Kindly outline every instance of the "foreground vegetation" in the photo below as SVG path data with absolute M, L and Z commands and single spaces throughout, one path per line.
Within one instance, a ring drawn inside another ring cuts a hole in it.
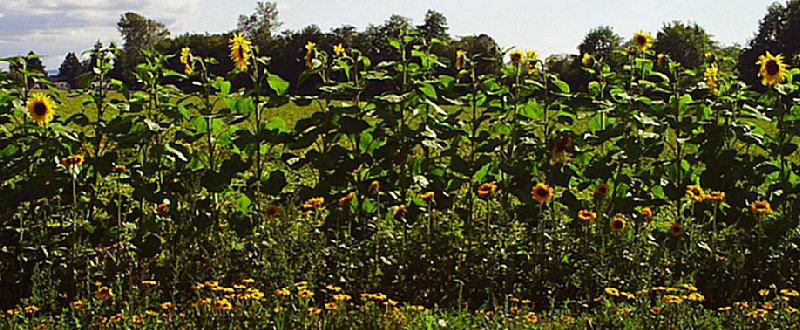
M 447 59 L 430 51 L 439 41 L 411 32 L 386 40 L 398 59 L 376 63 L 351 48 L 321 49 L 308 40 L 300 82 L 311 76 L 320 77 L 320 97 L 290 96 L 287 81 L 265 69 L 268 61 L 239 33 L 229 41 L 233 69 L 226 77 L 210 74 L 208 68 L 228 59 L 202 58 L 185 47 L 180 54 L 164 55 L 143 51 L 146 60 L 134 73 L 144 89 L 134 91 L 108 75 L 116 48 L 93 49 L 95 64 L 78 111 L 64 111 L 56 90 L 31 91 L 31 82 L 47 83 L 36 72 L 25 70 L 30 57 L 8 59 L 24 78 L 21 82 L 0 83 L 0 146 L 3 226 L 0 230 L 0 303 L 6 310 L 0 321 L 6 327 L 325 328 L 532 328 L 768 328 L 798 323 L 799 208 L 795 205 L 800 185 L 797 159 L 798 69 L 789 68 L 782 57 L 766 52 L 759 61 L 761 85 L 750 87 L 737 78 L 732 59 L 708 54 L 700 69 L 690 69 L 651 49 L 650 35 L 637 32 L 629 48 L 616 51 L 626 62 L 617 68 L 588 53 L 582 56 L 588 92 L 578 92 L 544 67 L 533 51 L 512 50 L 500 74 L 478 74 L 473 63 L 482 55 L 460 50 Z M 319 110 L 291 122 L 274 114 L 313 106 Z M 253 88 L 232 91 L 231 79 L 251 78 Z M 375 82 L 388 87 L 374 97 L 362 93 Z M 182 90 L 164 82 L 177 79 L 191 82 L 193 89 Z M 445 66 L 449 74 L 434 73 Z

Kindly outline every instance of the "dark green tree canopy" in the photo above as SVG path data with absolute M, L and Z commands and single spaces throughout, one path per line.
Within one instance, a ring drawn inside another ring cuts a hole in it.
M 698 23 L 683 23 L 679 21 L 674 21 L 664 25 L 657 35 L 654 45 L 656 52 L 669 55 L 672 60 L 680 62 L 684 67 L 693 69 L 698 67 L 704 63 L 704 53 L 711 50 L 717 45 Z
M 79 77 L 85 73 L 84 68 L 82 64 L 74 52 L 69 52 L 65 57 L 59 68 L 59 78 L 69 83 L 72 87 L 76 87 L 75 83 Z
M 256 11 L 250 15 L 240 15 L 238 18 L 237 31 L 242 33 L 248 38 L 260 42 L 265 42 L 272 39 L 273 33 L 279 29 L 282 24 L 278 19 L 278 10 L 276 2 L 265 2 L 257 1 Z
M 600 57 L 607 59 L 607 60 L 611 58 L 614 49 L 618 48 L 622 41 L 622 38 L 614 32 L 612 27 L 608 26 L 599 26 L 589 31 L 589 32 L 578 47 L 579 54 L 589 54 L 599 58 Z
M 117 24 L 117 28 L 121 35 L 124 41 L 122 51 L 115 64 L 115 75 L 130 84 L 134 83 L 131 72 L 144 59 L 141 50 L 155 51 L 159 43 L 166 40 L 170 33 L 164 24 L 147 18 L 137 13 L 129 12 L 123 14 Z

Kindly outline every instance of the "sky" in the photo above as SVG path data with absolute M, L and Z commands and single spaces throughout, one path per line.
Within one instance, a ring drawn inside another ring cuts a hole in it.
M 664 24 L 676 20 L 697 23 L 723 45 L 746 44 L 756 31 L 760 20 L 773 0 L 722 0 L 708 1 L 686 0 L 532 0 L 523 1 L 499 0 L 490 1 L 462 0 L 427 1 L 419 0 L 277 0 L 282 29 L 298 30 L 314 23 L 324 31 L 344 25 L 354 26 L 360 31 L 370 24 L 380 25 L 394 13 L 411 18 L 414 24 L 422 24 L 427 9 L 439 11 L 447 18 L 450 34 L 454 36 L 489 34 L 504 48 L 535 49 L 540 55 L 575 54 L 577 46 L 592 28 L 607 25 L 626 39 L 641 29 L 655 35 Z M 112 40 L 121 44 L 121 38 L 115 25 L 124 12 L 132 11 L 165 24 L 173 36 L 185 33 L 223 33 L 235 29 L 239 14 L 250 14 L 255 11 L 257 0 L 0 0 L 0 58 L 33 52 L 40 54 L 47 71 L 56 71 L 68 52 L 74 52 L 79 55 L 100 40 L 105 44 Z

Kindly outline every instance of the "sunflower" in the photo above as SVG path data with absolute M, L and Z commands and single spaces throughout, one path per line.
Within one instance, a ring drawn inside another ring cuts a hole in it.
M 613 231 L 619 233 L 625 230 L 626 226 L 626 221 L 623 219 L 618 217 L 612 219 L 609 224 L 612 230 Z
M 669 231 L 672 235 L 677 236 L 681 235 L 683 232 L 683 226 L 679 223 L 674 223 L 670 226 Z
M 760 66 L 758 76 L 762 78 L 762 84 L 765 86 L 770 87 L 782 82 L 786 79 L 787 65 L 783 61 L 783 55 L 781 54 L 774 56 L 767 51 L 765 55 L 759 56 L 759 60 L 755 63 Z
M 457 49 L 456 52 L 455 62 L 455 66 L 456 70 L 461 70 L 462 66 L 462 58 L 467 55 L 467 51 L 463 49 Z
M 231 310 L 232 306 L 231 302 L 226 299 L 222 298 L 224 299 L 217 299 L 214 301 L 213 308 L 215 310 Z
M 595 193 L 596 196 L 602 198 L 608 195 L 608 194 L 610 190 L 609 186 L 605 183 L 601 183 L 596 186 Z
M 312 57 L 317 44 L 312 41 L 308 41 L 306 45 L 304 46 L 306 50 L 306 53 L 304 57 L 305 65 L 308 69 L 312 67 Z
M 645 217 L 647 218 L 647 223 L 649 224 L 652 220 L 653 213 L 650 207 L 645 207 L 640 210 L 640 214 Z
M 686 187 L 686 193 L 688 194 L 689 198 L 693 200 L 698 202 L 702 202 L 705 198 L 705 194 L 702 188 L 698 185 L 690 185 Z
M 639 30 L 641 31 L 635 33 L 633 37 L 633 42 L 635 46 L 643 51 L 647 50 L 653 46 L 652 38 L 649 33 L 643 32 L 643 30 Z
M 760 200 L 753 202 L 751 205 L 751 211 L 756 214 L 766 214 L 772 212 L 771 207 L 768 201 L 764 200 Z
M 345 49 L 340 42 L 339 44 L 334 46 L 333 48 L 333 52 L 335 55 L 336 56 L 341 56 L 344 54 L 345 50 Z
M 510 58 L 512 62 L 518 64 L 522 62 L 523 54 L 522 50 L 520 50 L 516 49 L 510 53 Z
M 657 60 L 656 65 L 658 66 L 662 66 L 664 64 L 665 54 L 661 53 L 660 52 L 657 56 Z
M 230 57 L 234 63 L 235 68 L 241 71 L 245 71 L 249 64 L 250 59 L 252 55 L 251 41 L 245 39 L 241 33 L 234 33 L 233 37 L 229 41 L 230 53 Z
M 354 192 L 349 192 L 349 193 L 342 197 L 338 199 L 338 205 L 343 207 L 349 201 L 353 198 L 354 194 Z
M 584 66 L 591 66 L 593 62 L 593 60 L 590 54 L 586 53 L 584 53 L 582 57 L 581 62 Z
M 310 315 L 315 315 L 319 314 L 322 310 L 320 308 L 316 307 L 310 307 L 307 309 Z
M 713 64 L 707 68 L 704 73 L 704 78 L 705 82 L 708 87 L 711 94 L 716 94 L 719 92 L 718 85 L 718 74 L 719 70 L 716 64 Z
M 190 75 L 193 73 L 193 69 L 191 65 L 190 58 L 191 60 L 191 49 L 188 47 L 183 47 L 181 51 L 180 62 L 185 65 L 184 70 L 185 74 Z
M 484 183 L 478 188 L 477 192 L 478 196 L 483 198 L 487 197 L 496 191 L 497 186 L 495 184 L 491 183 Z
M 107 287 L 101 287 L 96 290 L 95 295 L 96 297 L 104 300 L 110 298 L 114 296 L 113 290 L 111 288 Z
M 317 208 L 323 205 L 324 205 L 325 201 L 324 197 L 320 196 L 318 197 L 314 197 L 310 198 L 304 202 L 303 207 L 304 209 L 308 210 Z
M 433 199 L 435 196 L 435 192 L 431 191 L 430 191 L 420 194 L 420 198 L 425 201 Z
M 74 166 L 81 166 L 85 158 L 80 154 L 70 156 L 61 158 L 61 162 L 63 166 L 67 167 Z
M 279 207 L 276 205 L 271 205 L 266 208 L 265 213 L 268 218 L 272 218 L 277 216 L 279 213 Z
M 582 221 L 590 221 L 595 219 L 597 214 L 595 214 L 597 213 L 589 210 L 583 209 L 578 212 L 578 218 Z
M 28 110 L 37 124 L 48 124 L 53 118 L 55 110 L 55 103 L 48 94 L 36 93 L 31 96 L 26 105 Z
M 550 143 L 549 149 L 551 158 L 555 160 L 560 160 L 564 157 L 564 153 L 569 149 L 573 148 L 574 144 L 574 140 L 572 137 L 572 135 L 567 132 L 563 132 Z
M 713 191 L 707 194 L 706 194 L 705 198 L 712 201 L 719 202 L 725 199 L 725 192 Z
M 537 55 L 535 50 L 529 49 L 528 49 L 526 53 L 526 57 L 528 74 L 532 74 L 536 71 L 536 67 L 535 67 L 537 60 Z
M 407 207 L 403 204 L 399 204 L 395 210 L 394 209 L 393 216 L 396 217 L 403 212 L 406 208 Z
M 368 187 L 368 191 L 373 192 L 377 191 L 380 187 L 380 182 L 377 180 L 373 180 Z
M 553 188 L 547 185 L 548 184 L 539 183 L 534 186 L 531 192 L 532 198 L 542 204 L 547 202 L 551 200 L 554 194 L 553 192 Z

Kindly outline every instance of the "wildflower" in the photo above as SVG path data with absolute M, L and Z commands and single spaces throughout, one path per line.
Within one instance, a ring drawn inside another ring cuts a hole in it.
M 758 292 L 759 295 L 763 297 L 768 296 L 770 294 L 770 290 L 766 289 L 760 289 Z
M 516 49 L 510 53 L 510 58 L 512 62 L 518 64 L 522 62 L 522 58 L 523 54 L 522 50 L 520 50 Z
M 95 295 L 96 297 L 104 300 L 114 296 L 113 291 L 111 288 L 107 287 L 101 287 L 96 290 Z
M 595 219 L 596 217 L 596 212 L 591 211 L 589 210 L 583 209 L 578 212 L 578 218 L 582 221 L 590 221 Z
M 175 308 L 175 304 L 172 302 L 163 302 L 160 306 L 162 310 L 167 310 Z
M 399 204 L 401 205 L 398 205 L 393 213 L 393 216 L 396 217 L 406 209 L 406 206 L 403 204 Z
M 619 296 L 619 290 L 615 288 L 605 288 L 604 291 L 607 295 L 612 296 Z
M 657 56 L 657 60 L 656 65 L 659 66 L 663 66 L 665 57 L 665 54 L 661 53 L 660 52 Z
M 304 298 L 309 298 L 313 296 L 314 295 L 313 291 L 312 291 L 305 289 L 300 289 L 297 294 L 299 297 Z
M 185 74 L 190 75 L 192 74 L 193 70 L 190 60 L 191 58 L 191 49 L 188 47 L 183 47 L 181 51 L 180 62 L 185 66 L 184 70 Z
M 116 164 L 114 168 L 115 171 L 118 172 L 125 172 L 127 169 L 126 165 L 122 164 Z
M 763 309 L 769 310 L 773 310 L 774 308 L 774 304 L 771 302 L 764 302 L 762 305 Z
M 662 307 L 658 306 L 653 306 L 650 308 L 650 312 L 653 314 L 657 315 L 661 313 L 662 309 Z
M 341 56 L 344 54 L 345 50 L 345 49 L 340 42 L 339 44 L 334 46 L 333 48 L 333 52 L 335 55 L 336 56 Z
M 200 283 L 196 283 L 191 286 L 192 291 L 193 290 L 199 290 L 204 288 L 204 284 Z
M 539 183 L 534 186 L 531 192 L 532 198 L 542 204 L 548 202 L 552 199 L 553 195 L 553 188 L 543 183 Z
M 768 201 L 764 200 L 760 200 L 753 202 L 751 205 L 751 211 L 756 214 L 766 214 L 772 212 L 771 207 Z
M 456 70 L 461 70 L 462 68 L 462 59 L 467 53 L 467 51 L 463 49 L 457 49 L 456 52 L 455 63 L 454 67 L 455 65 Z
M 328 310 L 334 310 L 338 308 L 338 304 L 335 302 L 329 302 L 325 304 L 325 309 Z
M 702 202 L 705 198 L 705 194 L 702 188 L 698 185 L 690 185 L 686 187 L 686 193 L 688 194 L 689 198 L 693 200 L 698 202 Z
M 496 191 L 497 187 L 495 184 L 491 183 L 484 183 L 478 188 L 477 193 L 479 197 L 485 198 L 487 197 Z
M 310 198 L 304 202 L 303 207 L 305 210 L 315 209 L 324 205 L 325 201 L 324 197 L 320 196 L 316 197 L 314 197 Z
M 338 199 L 338 205 L 341 207 L 345 206 L 345 204 L 353 198 L 354 194 L 354 192 L 349 192 L 349 193 L 342 197 Z
M 625 230 L 626 225 L 626 221 L 622 218 L 616 217 L 610 221 L 610 225 L 611 229 L 615 232 L 620 233 Z
M 745 314 L 747 316 L 752 318 L 753 319 L 764 318 L 768 315 L 768 311 L 763 309 L 758 309 L 754 310 Z
M 629 292 L 625 292 L 624 291 L 620 292 L 620 295 L 626 297 L 628 299 L 635 299 L 636 297 L 635 295 Z
M 709 193 L 704 197 L 708 200 L 714 201 L 715 202 L 719 202 L 725 199 L 725 192 L 724 192 L 713 191 Z
M 27 306 L 23 309 L 25 313 L 29 313 L 28 314 L 37 312 L 41 309 L 40 308 L 34 305 L 30 305 L 32 306 Z
M 71 301 L 70 305 L 73 309 L 78 310 L 82 309 L 84 306 L 84 301 L 82 300 L 77 300 L 72 302 Z
M 799 295 L 800 295 L 796 290 L 786 288 L 788 289 L 781 289 L 780 292 L 782 295 L 787 296 L 792 296 L 796 297 Z
M 645 207 L 640 210 L 640 214 L 645 217 L 646 217 L 648 225 L 652 220 L 652 218 L 653 214 L 652 211 L 650 207 Z
M 353 298 L 349 295 L 345 294 L 337 294 L 332 296 L 332 298 L 336 301 L 348 301 L 352 299 Z
M 146 310 L 145 313 L 145 315 L 150 316 L 157 316 L 158 314 L 158 313 L 152 310 Z
M 234 64 L 235 68 L 241 71 L 245 71 L 249 64 L 250 59 L 252 56 L 251 41 L 245 39 L 241 33 L 234 33 L 233 37 L 229 41 L 230 53 L 230 57 Z
M 113 315 L 109 318 L 109 321 L 114 322 L 118 322 L 123 320 L 124 318 L 124 314 L 120 313 Z
M 719 92 L 718 87 L 718 74 L 719 70 L 716 64 L 713 64 L 707 68 L 704 73 L 704 80 L 709 89 L 710 94 L 716 94 Z
M 6 312 L 7 314 L 12 316 L 21 314 L 20 313 L 20 310 L 15 308 L 16 309 L 10 309 L 6 310 Z
M 786 306 L 786 311 L 791 314 L 793 313 L 797 313 L 799 310 L 798 309 L 791 306 Z
M 265 213 L 268 218 L 273 218 L 279 215 L 279 208 L 278 206 L 273 204 L 274 205 L 270 205 L 266 208 Z
M 308 281 L 299 281 L 292 284 L 299 289 L 304 289 L 308 288 Z
M 760 66 L 758 76 L 762 78 L 762 84 L 767 87 L 770 87 L 783 82 L 786 78 L 787 65 L 783 61 L 783 55 L 781 54 L 774 56 L 767 50 L 766 54 L 759 56 L 759 60 L 755 63 Z
M 695 285 L 690 284 L 687 283 L 682 285 L 683 288 L 690 292 L 695 292 L 699 290 L 694 286 Z
M 732 309 L 732 307 L 730 306 L 722 306 L 724 307 L 720 307 L 719 306 L 718 311 L 728 311 Z
M 606 183 L 601 183 L 596 186 L 595 192 L 595 196 L 602 198 L 608 195 L 610 188 Z
M 697 292 L 693 292 L 688 295 L 687 299 L 691 301 L 698 302 L 704 302 L 705 299 L 703 295 Z
M 84 158 L 81 154 L 77 154 L 70 156 L 61 158 L 61 162 L 63 166 L 67 167 L 74 166 L 79 166 L 83 164 Z
M 565 322 L 570 322 L 572 319 L 572 317 L 568 315 L 562 315 L 558 318 L 562 321 Z
M 342 291 L 342 288 L 332 284 L 330 284 L 326 286 L 326 289 L 336 292 L 338 292 Z
M 144 280 L 141 282 L 142 286 L 148 287 L 155 286 L 159 283 L 158 282 L 153 280 Z
M 203 306 L 204 305 L 208 305 L 212 303 L 212 299 L 208 297 L 206 298 L 200 298 L 197 303 L 197 305 Z
M 138 324 L 140 324 L 144 322 L 144 317 L 140 315 L 133 315 L 131 318 L 133 323 Z
M 739 309 L 745 309 L 749 308 L 749 303 L 744 301 L 733 302 L 733 306 Z
M 284 308 L 280 306 L 275 306 L 277 307 L 273 308 L 273 312 L 277 314 L 278 314 L 284 311 Z
M 48 95 L 40 93 L 34 93 L 27 102 L 26 106 L 36 124 L 47 124 L 53 119 L 56 106 L 52 98 Z
M 213 309 L 216 310 L 230 310 L 232 309 L 232 305 L 229 300 L 222 298 L 224 299 L 216 299 L 214 302 Z
M 590 66 L 593 64 L 593 60 L 590 54 L 586 53 L 585 52 L 582 56 L 581 63 L 585 66 Z
M 425 310 L 425 307 L 420 305 L 412 305 L 411 308 L 412 310 L 417 311 L 421 311 Z
M 644 32 L 641 30 L 634 34 L 633 41 L 634 45 L 641 50 L 645 51 L 652 47 L 653 43 L 652 38 L 649 33 Z
M 683 232 L 683 226 L 679 223 L 675 222 L 677 223 L 674 223 L 670 226 L 669 231 L 672 235 L 677 236 L 681 235 Z
M 685 300 L 682 297 L 674 295 L 664 295 L 662 298 L 662 302 L 667 303 L 673 303 L 680 304 Z
M 305 65 L 309 70 L 312 66 L 312 59 L 314 50 L 316 47 L 316 43 L 312 42 L 313 41 L 308 41 L 306 45 L 303 47 L 306 49 L 306 53 L 304 57 Z
M 380 186 L 380 184 L 378 180 L 373 180 L 368 187 L 368 191 L 373 192 L 374 192 L 378 190 Z
M 431 191 L 429 191 L 421 194 L 420 193 L 420 198 L 423 200 L 427 201 L 433 199 L 435 195 L 435 192 Z
M 255 291 L 250 293 L 250 297 L 255 300 L 259 300 L 263 298 L 264 297 L 264 293 L 260 291 Z
M 309 307 L 308 310 L 309 314 L 312 315 L 316 315 L 320 313 L 321 311 L 321 309 L 317 307 Z
M 255 282 L 256 281 L 251 278 L 247 277 L 243 279 L 240 282 L 244 284 L 251 284 Z
M 530 323 L 533 324 L 539 323 L 538 322 L 538 317 L 535 313 L 531 312 L 530 312 L 525 316 L 525 320 Z

